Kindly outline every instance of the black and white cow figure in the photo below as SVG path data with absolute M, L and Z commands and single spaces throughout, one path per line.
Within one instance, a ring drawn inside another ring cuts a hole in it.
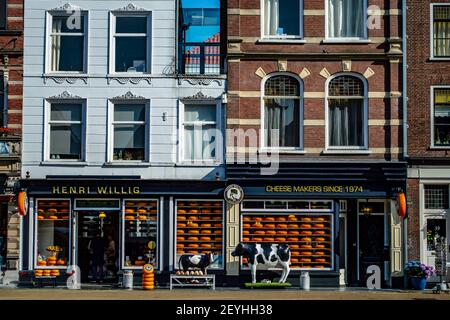
M 189 268 L 195 268 L 200 269 L 206 276 L 208 266 L 213 263 L 215 258 L 213 253 L 208 253 L 210 254 L 184 254 L 180 257 L 179 262 L 179 268 L 183 270 L 184 272 L 188 271 Z
M 239 243 L 232 253 L 232 257 L 241 256 L 247 258 L 248 260 L 252 275 L 252 283 L 256 283 L 256 272 L 258 264 L 263 264 L 269 267 L 275 267 L 280 264 L 283 270 L 279 283 L 285 283 L 289 274 L 290 270 L 289 266 L 291 257 L 291 252 L 288 244 L 253 244 Z

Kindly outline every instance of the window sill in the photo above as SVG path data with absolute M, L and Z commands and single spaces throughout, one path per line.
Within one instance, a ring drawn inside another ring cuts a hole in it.
M 430 145 L 429 150 L 450 150 L 450 145 L 448 146 L 431 146 Z
M 306 154 L 307 152 L 306 150 L 300 149 L 275 149 L 265 148 L 261 148 L 259 151 L 259 153 L 269 153 L 288 154 Z
M 368 155 L 372 153 L 370 150 L 352 149 L 328 149 L 330 150 L 326 150 L 322 151 L 322 154 L 327 155 Z
M 450 56 L 446 57 L 430 57 L 429 60 L 432 61 L 450 61 Z
M 88 166 L 88 162 L 82 161 L 43 161 L 39 164 L 42 166 L 80 166 L 78 167 Z
M 218 162 L 198 161 L 200 162 L 185 162 L 181 161 L 183 162 L 179 162 L 175 165 L 178 167 L 214 167 L 222 165 L 222 163 Z
M 305 39 L 299 38 L 262 38 L 257 41 L 257 43 L 278 44 L 292 43 L 295 44 L 305 44 L 307 41 Z
M 326 39 L 322 40 L 323 45 L 324 44 L 368 44 L 372 42 L 371 40 L 365 39 Z
M 121 162 L 105 162 L 103 165 L 103 167 L 149 167 L 151 166 L 150 162 L 132 161 L 125 161 Z

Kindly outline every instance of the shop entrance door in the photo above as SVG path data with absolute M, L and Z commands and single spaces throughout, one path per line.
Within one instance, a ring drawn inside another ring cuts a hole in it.
M 359 279 L 360 285 L 365 287 L 368 277 L 367 270 L 370 265 L 377 265 L 380 269 L 381 273 L 380 276 L 381 284 L 384 284 L 385 254 L 385 229 L 384 214 L 378 214 L 364 215 L 360 214 L 358 226 L 359 236 Z
M 96 282 L 111 283 L 117 282 L 118 260 L 119 255 L 120 223 L 120 211 L 108 208 L 96 209 L 87 209 L 76 210 L 76 251 L 77 263 L 81 272 L 81 279 L 82 283 Z

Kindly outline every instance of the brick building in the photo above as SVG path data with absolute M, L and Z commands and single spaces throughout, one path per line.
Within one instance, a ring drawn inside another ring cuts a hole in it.
M 19 219 L 13 202 L 14 186 L 20 174 L 20 157 L 22 113 L 22 86 L 23 64 L 22 54 L 23 38 L 23 0 L 1 0 L 0 5 L 0 132 L 0 258 L 1 270 L 0 281 L 7 284 L 17 278 L 19 251 Z
M 227 175 L 229 182 L 241 185 L 245 195 L 242 205 L 229 205 L 227 218 L 228 232 L 237 241 L 288 241 L 293 251 L 291 276 L 298 278 L 299 270 L 310 270 L 313 285 L 365 285 L 367 266 L 379 265 L 383 286 L 400 286 L 403 266 L 402 234 L 403 224 L 397 214 L 395 200 L 398 192 L 406 188 L 406 166 L 403 155 L 402 80 L 403 61 L 402 44 L 402 1 L 360 0 L 351 1 L 331 0 L 291 1 L 275 0 L 229 0 L 228 5 L 228 40 Z M 250 275 L 246 266 L 230 255 L 235 243 L 227 243 L 228 275 L 243 279 Z M 279 154 L 279 170 L 273 175 L 264 175 L 262 170 L 269 161 L 273 165 Z M 275 231 L 259 231 L 257 220 L 267 221 Z M 237 157 L 248 156 L 245 162 Z
M 450 35 L 450 1 L 435 1 L 407 0 L 408 10 L 407 28 L 408 40 L 407 58 L 408 70 L 407 80 L 408 102 L 408 156 L 409 160 L 408 179 L 408 206 L 409 210 L 408 239 L 408 259 L 416 259 L 434 266 L 436 262 L 436 246 L 441 238 L 449 239 L 450 221 L 448 217 L 449 207 L 450 161 L 449 153 L 450 143 L 449 117 L 450 113 L 450 45 L 448 39 Z

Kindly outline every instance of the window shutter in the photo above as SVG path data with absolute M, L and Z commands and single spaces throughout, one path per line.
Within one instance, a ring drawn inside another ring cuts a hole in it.
M 403 272 L 402 251 L 402 221 L 401 217 L 397 213 L 396 207 L 393 200 L 391 206 L 391 216 L 390 214 L 391 220 L 391 273 L 394 275 Z
M 6 29 L 7 21 L 7 0 L 0 0 L 0 29 Z

